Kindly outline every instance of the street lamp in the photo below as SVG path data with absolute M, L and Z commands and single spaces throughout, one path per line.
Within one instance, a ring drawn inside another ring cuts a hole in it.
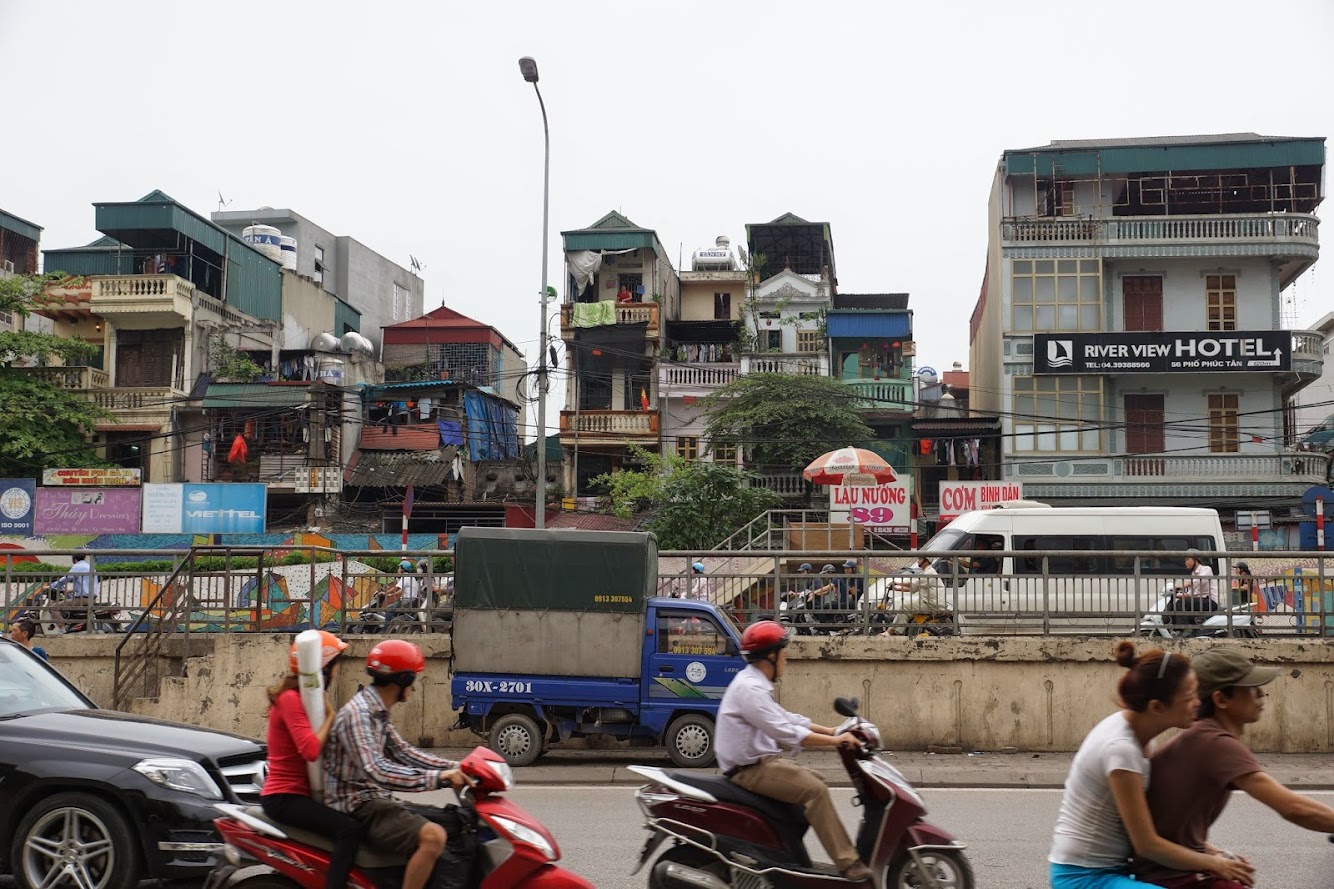
M 537 455 L 537 473 L 535 504 L 535 529 L 545 529 L 546 417 L 547 361 L 547 289 L 550 141 L 547 115 L 538 84 L 539 76 L 536 61 L 531 57 L 522 57 L 519 61 L 520 70 L 525 81 L 533 84 L 542 114 L 544 137 L 544 160 L 541 275 L 539 290 L 540 308 L 540 327 L 538 345 L 539 354 L 536 451 Z

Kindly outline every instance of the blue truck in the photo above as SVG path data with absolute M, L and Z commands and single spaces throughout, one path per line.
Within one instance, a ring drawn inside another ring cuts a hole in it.
M 594 735 L 610 736 L 638 746 L 665 746 L 673 762 L 682 767 L 703 767 L 714 763 L 715 718 L 723 691 L 744 664 L 739 651 L 740 631 L 729 617 L 709 602 L 657 597 L 657 551 L 655 537 L 645 533 L 466 528 L 457 537 L 452 659 L 452 705 L 459 715 L 458 725 L 486 738 L 489 746 L 514 766 L 530 765 L 554 743 Z

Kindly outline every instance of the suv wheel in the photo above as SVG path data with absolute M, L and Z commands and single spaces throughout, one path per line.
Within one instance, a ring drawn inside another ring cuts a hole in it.
M 80 793 L 62 793 L 41 801 L 19 823 L 9 857 L 14 878 L 21 889 L 72 887 L 79 889 L 133 889 L 139 881 L 141 868 L 134 838 L 124 816 L 110 804 L 94 796 Z

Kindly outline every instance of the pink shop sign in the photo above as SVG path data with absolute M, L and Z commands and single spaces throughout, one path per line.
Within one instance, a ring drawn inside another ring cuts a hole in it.
M 53 487 L 37 489 L 33 532 L 38 535 L 53 534 L 69 534 L 138 533 L 140 528 L 141 489 L 118 488 L 84 488 Z

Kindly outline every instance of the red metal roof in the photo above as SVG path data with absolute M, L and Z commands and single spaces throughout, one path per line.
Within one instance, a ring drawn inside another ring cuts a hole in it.
M 458 342 L 489 342 L 497 348 L 503 343 L 518 351 L 516 346 L 496 328 L 468 317 L 444 305 L 418 318 L 383 327 L 384 339 L 387 344 L 412 344 L 426 342 L 429 336 L 430 341 L 439 343 Z

